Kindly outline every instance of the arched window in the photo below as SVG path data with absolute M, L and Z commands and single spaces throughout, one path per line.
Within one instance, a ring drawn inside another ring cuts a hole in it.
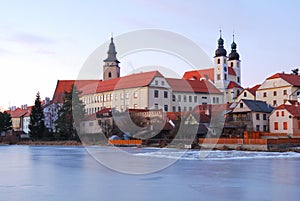
M 112 76 L 111 72 L 109 72 L 108 75 L 109 78 L 113 77 Z
M 220 64 L 220 59 L 217 59 L 217 64 Z

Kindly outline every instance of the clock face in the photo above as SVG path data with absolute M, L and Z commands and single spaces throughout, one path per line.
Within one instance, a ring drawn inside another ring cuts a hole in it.
M 225 66 L 224 68 L 224 72 L 227 72 L 227 68 Z

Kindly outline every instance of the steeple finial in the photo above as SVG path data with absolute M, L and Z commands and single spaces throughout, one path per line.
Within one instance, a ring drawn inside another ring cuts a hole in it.
M 221 27 L 219 31 L 220 33 L 220 38 L 222 38 L 222 31 Z

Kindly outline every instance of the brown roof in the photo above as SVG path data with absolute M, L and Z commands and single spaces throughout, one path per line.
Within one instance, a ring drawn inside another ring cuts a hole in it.
M 279 78 L 281 78 L 289 83 L 294 86 L 300 87 L 300 75 L 289 74 L 281 73 L 277 73 L 267 78 L 267 80 Z
M 204 80 L 189 80 L 170 78 L 166 78 L 166 79 L 173 91 L 178 92 L 186 92 L 203 93 L 222 94 L 213 84 L 208 81 Z

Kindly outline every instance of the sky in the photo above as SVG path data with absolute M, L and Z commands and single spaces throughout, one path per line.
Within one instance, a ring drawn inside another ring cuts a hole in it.
M 109 40 L 112 32 L 115 36 L 141 29 L 158 29 L 170 31 L 181 35 L 191 40 L 204 50 L 212 60 L 221 28 L 226 50 L 230 52 L 233 31 L 242 63 L 242 87 L 249 87 L 263 82 L 265 78 L 275 73 L 282 72 L 290 73 L 292 69 L 299 67 L 300 28 L 299 24 L 300 18 L 300 2 L 296 0 L 250 0 L 228 0 L 224 1 L 218 0 L 203 1 L 199 0 L 158 0 L 98 1 L 60 0 L 44 1 L 35 0 L 19 1 L 15 0 L 7 1 L 1 0 L 0 18 L 0 108 L 6 109 L 10 106 L 33 105 L 36 94 L 39 91 L 43 100 L 46 96 L 52 98 L 58 80 L 76 79 L 82 66 L 90 54 L 101 45 Z M 122 72 L 127 72 L 133 66 L 140 65 L 139 61 L 133 57 L 120 59 Z M 189 65 L 173 61 L 170 68 L 177 69 L 181 65 L 187 65 L 183 68 L 189 70 Z M 118 51 L 117 41 L 115 41 L 117 50 Z M 105 59 L 99 57 L 99 61 Z

